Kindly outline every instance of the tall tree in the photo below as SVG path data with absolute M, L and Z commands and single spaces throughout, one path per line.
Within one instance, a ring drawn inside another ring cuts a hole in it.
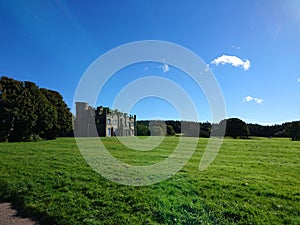
M 7 141 L 9 138 L 12 131 L 13 131 L 14 125 L 18 112 L 15 108 L 14 105 L 16 105 L 19 96 L 22 96 L 23 92 L 23 90 L 22 83 L 14 80 L 7 77 L 1 77 L 0 84 L 0 105 L 1 109 L 0 110 L 0 127 L 1 141 Z
M 3 76 L 0 80 L 0 141 L 28 141 L 40 137 L 44 139 L 52 139 L 59 135 L 66 134 L 72 130 L 72 115 L 67 106 L 63 100 L 61 95 L 57 92 L 45 89 L 41 89 L 32 82 L 26 81 L 27 82 L 22 82 Z
M 55 127 L 58 122 L 57 113 L 56 109 L 48 100 L 42 92 L 41 89 L 32 82 L 27 81 L 25 82 L 24 83 L 25 89 L 28 94 L 28 96 L 26 96 L 26 99 L 30 100 L 33 107 L 30 111 L 31 115 L 37 117 L 37 121 L 34 127 L 33 128 L 33 134 L 39 136 L 44 139 L 52 139 L 56 137 L 55 133 L 52 133 L 53 128 Z M 51 134 L 51 136 L 48 135 Z
M 2 141 L 25 141 L 31 138 L 33 128 L 36 124 L 37 120 L 37 116 L 33 113 L 35 106 L 29 93 L 26 89 L 23 82 L 17 81 L 13 79 L 6 77 L 2 77 L 0 82 L 1 84 L 1 128 L 3 128 L 1 137 Z
M 55 91 L 42 88 L 41 90 L 53 107 L 56 109 L 58 122 L 55 123 L 52 129 L 53 134 L 55 134 L 59 136 L 65 136 L 70 134 L 72 130 L 72 114 L 63 99 L 63 98 L 60 93 L 59 93 Z

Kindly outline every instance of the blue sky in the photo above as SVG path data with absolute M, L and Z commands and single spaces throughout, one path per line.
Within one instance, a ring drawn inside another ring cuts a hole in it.
M 189 49 L 200 57 L 209 67 L 214 74 L 222 90 L 226 106 L 226 117 L 238 117 L 248 122 L 266 124 L 280 123 L 299 119 L 300 113 L 300 0 L 292 0 L 240 1 L 236 0 L 222 1 L 116 1 L 41 1 L 37 0 L 15 1 L 0 0 L 0 75 L 4 75 L 20 80 L 29 80 L 35 82 L 38 86 L 56 90 L 62 94 L 69 107 L 73 108 L 73 98 L 77 85 L 89 65 L 106 52 L 120 45 L 135 41 L 148 40 L 161 40 L 175 43 Z M 147 62 L 130 66 L 119 71 L 110 79 L 100 93 L 98 100 L 99 105 L 111 106 L 116 95 L 122 88 L 135 79 L 155 75 L 169 79 L 177 83 L 188 93 L 195 104 L 201 121 L 211 121 L 211 114 L 208 102 L 204 95 L 186 75 L 175 67 L 155 62 Z M 168 101 L 153 97 L 143 99 L 132 108 L 131 113 L 136 113 L 139 119 L 161 118 L 166 119 L 179 119 L 176 110 Z

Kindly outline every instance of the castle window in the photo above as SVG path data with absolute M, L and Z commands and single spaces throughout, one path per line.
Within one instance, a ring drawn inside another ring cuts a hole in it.
M 107 119 L 107 124 L 110 125 L 111 123 L 111 119 Z
M 106 136 L 111 136 L 111 128 L 108 128 L 108 135 Z

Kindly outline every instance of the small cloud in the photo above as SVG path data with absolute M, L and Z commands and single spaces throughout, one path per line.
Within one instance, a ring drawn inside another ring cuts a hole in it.
M 246 72 L 250 67 L 250 61 L 248 59 L 244 60 L 241 59 L 235 56 L 223 55 L 215 59 L 210 63 L 213 64 L 217 65 L 221 64 L 223 65 L 226 64 L 231 64 L 231 65 L 236 67 L 241 66 Z
M 249 96 L 246 96 L 243 100 L 243 101 L 247 101 L 248 102 L 253 100 L 253 97 Z
M 168 65 L 169 64 L 164 64 L 158 67 L 161 68 L 162 68 L 163 72 L 165 73 L 169 71 L 170 69 Z
M 263 101 L 263 99 L 250 96 L 246 96 L 243 100 L 244 101 L 249 102 L 253 101 L 258 104 L 261 104 Z
M 149 68 L 147 65 L 144 69 L 144 71 L 147 71 Z
M 211 69 L 209 64 L 207 64 L 204 70 L 206 72 L 210 72 L 208 71 L 213 70 Z
M 300 78 L 298 78 L 297 81 L 298 82 L 300 83 Z
M 263 99 L 255 98 L 254 97 L 254 101 L 258 104 L 261 104 L 263 101 Z

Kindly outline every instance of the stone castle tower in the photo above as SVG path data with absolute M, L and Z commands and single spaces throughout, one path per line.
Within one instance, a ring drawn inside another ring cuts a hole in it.
M 104 136 L 108 137 L 113 136 L 135 136 L 137 131 L 136 115 L 129 115 L 126 113 L 120 112 L 117 110 L 113 110 L 107 107 L 100 106 L 95 109 L 89 105 L 85 102 L 76 102 L 76 117 L 74 123 L 74 131 L 76 136 L 89 137 Z

